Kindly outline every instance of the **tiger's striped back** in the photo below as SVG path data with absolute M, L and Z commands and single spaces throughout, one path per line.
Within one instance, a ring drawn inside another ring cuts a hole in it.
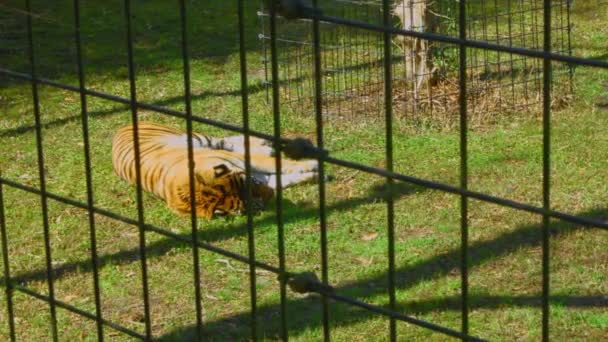
M 156 195 L 166 201 L 169 207 L 183 214 L 191 211 L 187 147 L 187 135 L 175 129 L 151 123 L 143 122 L 138 125 L 140 159 L 141 181 L 143 189 Z M 244 173 L 240 171 L 231 171 L 224 165 L 220 168 L 206 165 L 205 160 L 211 160 L 205 156 L 220 153 L 213 150 L 214 139 L 198 134 L 193 133 L 193 145 L 195 149 L 195 200 L 197 215 L 210 218 L 216 213 L 227 214 L 242 212 L 244 208 Z M 136 164 L 134 146 L 134 134 L 133 126 L 127 126 L 118 130 L 113 140 L 112 153 L 113 164 L 115 173 L 132 184 L 136 184 Z M 268 197 L 268 193 L 262 195 Z

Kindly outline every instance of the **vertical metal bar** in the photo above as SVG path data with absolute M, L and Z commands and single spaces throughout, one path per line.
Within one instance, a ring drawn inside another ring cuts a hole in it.
M 482 15 L 481 13 L 482 39 L 484 41 L 488 41 L 488 37 L 487 28 L 488 24 L 487 22 L 488 20 L 487 9 L 485 5 L 485 0 L 480 0 L 481 9 Z M 483 72 L 489 72 L 490 60 L 489 62 L 488 55 L 489 51 L 486 49 L 483 50 L 484 58 L 483 65 L 484 63 L 484 68 Z
M 269 87 L 270 81 L 269 83 L 268 68 L 268 54 L 266 30 L 265 12 L 264 1 L 260 1 L 260 10 L 258 16 L 260 18 L 261 38 L 260 37 L 262 48 L 262 53 L 263 57 L 262 58 L 264 66 L 264 85 L 266 92 L 266 102 L 268 103 L 270 102 Z
M 131 0 L 124 0 L 127 35 L 128 64 L 130 91 L 130 105 L 133 128 L 134 149 L 136 176 L 136 194 L 138 217 L 139 241 L 139 247 L 141 262 L 144 312 L 145 334 L 147 340 L 152 340 L 151 327 L 149 297 L 147 265 L 145 231 L 145 223 L 143 202 L 140 147 L 139 140 L 138 121 L 137 98 L 133 52 L 133 44 L 131 16 Z
M 342 115 L 341 108 L 339 101 L 337 90 L 336 78 L 337 70 L 338 66 L 337 65 L 338 60 L 337 55 L 337 47 L 336 42 L 339 40 L 336 36 L 337 27 L 336 29 L 327 30 L 326 34 L 330 36 L 329 40 L 328 49 L 328 58 L 330 66 L 330 77 L 326 80 L 328 80 L 327 85 L 324 89 L 331 87 L 331 94 L 332 98 L 331 103 L 338 103 L 338 107 L 339 108 L 335 109 L 338 116 Z
M 559 22 L 558 27 L 554 29 L 559 31 L 559 45 L 560 43 L 559 53 L 564 53 L 566 48 L 565 44 L 564 31 L 566 31 L 564 24 L 564 1 L 558 1 L 560 2 L 556 5 L 559 9 Z
M 393 172 L 393 166 L 392 101 L 392 57 L 391 48 L 392 46 L 391 35 L 386 29 L 383 33 L 384 63 L 384 98 L 386 133 L 386 171 Z M 394 201 L 392 191 L 394 184 L 394 180 L 388 176 L 386 180 L 388 189 L 387 208 L 387 226 L 388 230 L 387 234 L 388 242 L 388 281 L 389 305 L 392 310 L 396 309 L 395 279 L 395 261 L 394 238 Z M 389 0 L 383 0 L 383 24 L 385 28 L 391 27 L 391 14 Z M 396 320 L 391 317 L 389 321 L 390 337 L 391 341 L 397 341 L 397 333 Z
M 248 241 L 249 274 L 250 282 L 250 300 L 251 310 L 250 314 L 251 326 L 251 341 L 257 341 L 257 291 L 256 287 L 257 281 L 256 277 L 255 254 L 255 238 L 253 226 L 252 187 L 251 165 L 249 112 L 248 103 L 248 89 L 247 66 L 244 21 L 245 21 L 243 0 L 238 0 L 238 16 L 239 48 L 241 83 L 242 118 L 243 122 L 245 155 L 246 197 L 246 208 Z
M 536 50 L 540 49 L 540 35 L 538 31 L 539 24 L 538 13 L 540 9 L 537 5 L 537 0 L 535 0 L 530 6 L 531 18 L 531 22 L 532 32 L 530 33 L 531 37 L 531 45 L 530 47 Z M 534 86 L 533 91 L 534 89 L 538 95 L 541 91 L 541 81 L 540 77 L 539 72 L 535 72 L 534 74 L 536 77 L 530 82 L 527 81 L 523 82 L 524 88 L 527 94 L 528 83 Z M 525 12 L 522 7 L 522 37 L 529 35 L 525 33 Z M 534 70 L 537 70 L 537 66 L 541 65 L 539 60 L 533 59 L 531 68 Z M 526 107 L 529 103 L 528 98 L 526 94 L 525 99 Z M 526 62 L 527 58 L 523 58 L 524 62 Z M 528 73 L 524 74 L 527 75 Z
M 319 20 L 314 17 L 313 24 L 314 73 L 315 89 L 315 115 L 316 125 L 317 147 L 323 149 L 324 147 L 322 105 L 323 100 L 322 87 L 322 81 L 321 52 L 320 39 Z M 322 283 L 328 284 L 328 262 L 327 239 L 326 189 L 325 186 L 325 173 L 323 161 L 319 158 L 318 163 L 319 189 L 319 208 L 320 230 L 321 260 Z M 330 341 L 329 311 L 329 305 L 328 298 L 322 294 L 322 314 L 324 341 Z M 313 0 L 313 8 L 318 9 L 318 0 Z
M 355 115 L 355 98 L 353 95 L 355 87 L 356 87 L 353 82 L 353 75 L 359 73 L 359 71 L 353 72 L 353 71 L 348 72 L 347 82 L 345 82 L 346 92 L 347 99 L 349 100 L 351 109 L 350 108 L 351 115 Z M 353 32 L 355 29 L 351 27 L 347 28 L 347 37 L 348 41 L 347 45 L 350 50 L 349 53 L 345 52 L 345 56 L 348 55 L 348 67 L 352 68 L 356 66 L 353 62 L 353 55 L 357 56 L 358 45 L 357 47 L 357 42 L 353 43 Z
M 416 59 L 416 52 L 411 49 L 406 49 L 406 50 L 410 57 L 411 72 L 410 74 L 412 77 L 412 112 L 414 116 L 417 113 L 419 97 L 417 86 L 417 80 L 418 74 L 417 76 Z M 415 22 L 414 17 L 414 1 L 410 1 L 409 4 L 410 27 L 405 28 L 407 29 L 417 31 L 418 29 L 412 24 Z
M 508 35 L 509 47 L 513 47 L 513 16 L 511 2 L 513 0 L 507 0 L 507 8 L 508 8 L 507 12 L 508 20 Z M 515 103 L 515 85 L 514 76 L 515 78 L 514 66 L 513 53 L 509 53 L 510 66 L 509 73 L 511 77 L 511 103 Z
M 466 70 L 467 56 L 467 47 L 460 43 L 459 48 L 459 90 L 460 122 L 460 186 L 463 190 L 468 188 L 468 158 L 467 153 L 468 149 L 467 136 L 468 132 L 467 107 L 467 74 Z M 461 329 L 462 333 L 468 335 L 469 330 L 468 277 L 468 199 L 466 195 L 462 195 L 460 199 L 461 207 L 461 288 Z M 466 25 L 466 0 L 459 1 L 459 38 L 464 40 L 467 36 Z
M 571 10 L 571 0 L 564 0 L 566 3 L 567 9 L 566 7 L 567 23 L 567 41 L 568 55 L 572 57 L 571 35 L 571 28 L 572 30 L 570 14 Z M 571 63 L 568 64 L 569 74 L 569 89 L 570 95 L 574 93 L 573 86 L 573 81 L 574 65 Z
M 83 63 L 81 37 L 80 12 L 80 0 L 74 0 L 75 39 L 77 58 L 81 108 L 81 117 L 83 136 L 84 155 L 87 196 L 87 208 L 88 214 L 91 255 L 91 260 L 93 268 L 93 282 L 95 302 L 97 335 L 100 342 L 104 340 L 103 330 L 100 287 L 99 284 L 99 274 L 97 248 L 95 216 L 93 208 L 94 204 L 94 199 L 92 181 L 89 135 L 87 100 L 85 92 L 85 79 Z
M 13 304 L 13 293 L 14 291 L 11 278 L 10 271 L 8 243 L 4 210 L 3 189 L 3 184 L 0 180 L 0 237 L 2 241 L 2 256 L 4 268 L 5 290 L 7 308 L 9 331 L 9 335 L 12 342 L 16 341 L 15 330 L 15 324 Z
M 280 127 L 279 78 L 278 72 L 277 49 L 276 10 L 274 1 L 270 1 L 270 31 L 271 53 L 271 65 L 273 102 L 272 104 L 273 112 L 275 148 L 276 186 L 276 211 L 277 217 L 278 251 L 280 277 L 280 306 L 281 336 L 284 342 L 288 340 L 287 322 L 286 293 L 286 274 L 283 219 L 282 214 L 282 195 L 281 172 L 282 165 L 281 156 L 281 149 L 278 140 L 281 134 Z
M 301 52 L 300 50 L 302 46 L 297 43 L 294 46 L 295 52 L 293 52 L 293 57 L 292 59 L 295 63 L 295 76 L 292 78 L 295 80 L 296 86 L 295 93 L 296 91 L 296 100 L 300 106 L 300 108 L 303 108 L 303 99 L 302 92 L 303 94 L 303 89 L 305 82 L 300 82 L 297 80 L 303 79 L 304 75 L 300 73 L 302 73 L 301 60 L 300 62 Z
M 32 94 L 34 109 L 37 150 L 38 166 L 41 195 L 41 204 L 43 223 L 43 228 L 46 268 L 46 272 L 49 295 L 49 300 L 51 324 L 51 329 L 53 341 L 58 341 L 57 322 L 54 286 L 51 249 L 48 214 L 48 201 L 46 193 L 46 185 L 43 146 L 41 127 L 41 120 L 38 87 L 34 53 L 33 34 L 33 30 L 30 1 L 26 0 L 26 11 L 28 39 L 28 44 L 30 64 L 30 72 L 32 79 Z
M 497 61 L 497 65 L 498 79 L 499 79 L 497 88 L 498 90 L 498 107 L 500 111 L 502 108 L 502 87 L 503 89 L 501 78 L 502 80 L 502 74 L 501 65 L 502 67 L 501 58 L 501 52 L 496 51 Z M 495 25 L 496 43 L 501 44 L 500 38 L 499 21 L 500 10 L 499 9 L 498 0 L 494 0 L 494 8 L 495 12 L 494 15 L 495 21 Z
M 531 46 L 526 45 L 526 38 L 525 11 L 525 6 L 523 0 L 518 0 L 519 7 L 519 11 L 518 11 L 520 19 L 519 25 L 521 40 L 521 47 L 526 48 L 530 48 L 534 47 L 534 34 L 531 38 Z M 525 71 L 524 75 L 525 79 L 523 83 L 523 87 L 525 103 L 528 105 L 528 86 L 529 80 L 527 79 L 528 75 L 528 70 L 527 63 L 528 59 L 522 56 L 521 59 L 523 63 L 523 70 Z M 532 4 L 532 15 L 535 16 L 536 14 L 536 8 L 535 4 Z M 532 60 L 533 66 L 537 65 L 537 59 Z M 537 78 L 531 81 L 536 81 L 539 79 Z M 534 31 L 537 28 L 533 27 Z
M 543 209 L 546 211 L 550 210 L 550 174 L 551 128 L 551 90 L 552 66 L 551 61 L 546 55 L 543 59 Z M 550 272 L 549 266 L 550 260 L 549 242 L 550 237 L 549 234 L 550 216 L 547 214 L 543 214 L 542 223 L 543 227 L 542 232 L 542 341 L 549 341 L 549 318 Z M 547 53 L 551 52 L 551 0 L 544 0 L 544 52 Z
M 193 137 L 191 95 L 190 71 L 188 41 L 187 28 L 187 14 L 185 0 L 180 0 L 181 45 L 182 49 L 183 70 L 184 82 L 184 93 L 186 113 L 188 161 L 190 204 L 191 231 L 193 262 L 193 278 L 195 293 L 196 327 L 196 336 L 199 341 L 202 339 L 203 330 L 202 307 L 202 295 L 200 282 L 201 278 L 200 271 L 200 264 L 198 243 L 195 187 L 195 178 L 194 173 L 195 167 L 193 151 Z
M 468 29 L 464 30 L 469 34 L 471 39 L 475 40 L 479 40 L 479 33 L 477 27 L 481 16 L 477 7 L 476 4 L 470 4 L 466 1 L 464 5 L 465 20 L 465 27 Z M 480 64 L 480 55 L 485 51 L 477 49 L 470 49 L 466 59 L 469 71 L 468 79 L 472 88 L 477 89 L 481 88 L 480 79 L 474 77 Z M 478 101 L 477 97 L 472 97 L 470 100 L 472 105 L 473 111 L 477 108 Z M 460 56 L 460 45 L 459 47 L 459 58 Z M 470 13 L 471 18 L 468 17 Z M 459 35 L 460 33 L 460 26 L 459 28 Z M 459 13 L 461 13 L 459 7 Z
M 279 45 L 277 49 L 278 54 L 280 50 L 281 55 L 283 70 L 283 79 L 287 82 L 283 88 L 284 94 L 284 98 L 289 99 L 285 101 L 287 105 L 293 103 L 293 98 L 291 95 L 291 91 L 293 86 L 292 83 L 290 65 L 292 59 L 290 55 L 293 53 L 290 50 L 288 42 L 287 42 L 282 39 L 278 39 Z M 281 44 L 282 42 L 282 48 Z

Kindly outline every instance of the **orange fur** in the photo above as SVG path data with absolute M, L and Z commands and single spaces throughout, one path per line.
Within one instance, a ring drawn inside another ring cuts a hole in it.
M 167 142 L 167 138 L 182 137 L 185 133 L 160 125 L 142 122 L 138 125 L 140 157 L 141 188 L 165 200 L 169 208 L 180 214 L 191 213 L 190 189 L 187 147 L 183 146 L 174 146 Z M 212 218 L 216 213 L 231 214 L 243 212 L 245 208 L 244 199 L 245 179 L 244 172 L 237 168 L 231 168 L 231 162 L 242 162 L 242 156 L 228 151 L 211 149 L 204 144 L 213 142 L 211 138 L 198 134 L 193 134 L 193 143 L 200 144 L 193 150 L 195 190 L 195 209 L 197 217 Z M 114 170 L 119 176 L 132 184 L 136 184 L 136 177 L 133 126 L 129 125 L 118 130 L 113 140 L 112 155 Z M 273 197 L 274 191 L 266 185 L 253 182 L 252 195 L 254 201 L 265 203 Z M 252 155 L 252 160 L 257 157 Z

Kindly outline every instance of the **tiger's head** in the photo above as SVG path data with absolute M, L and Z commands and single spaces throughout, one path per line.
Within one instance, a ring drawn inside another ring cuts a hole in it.
M 195 173 L 198 185 L 196 193 L 196 214 L 201 217 L 212 218 L 215 214 L 220 216 L 245 213 L 247 207 L 245 202 L 247 197 L 244 172 L 231 170 L 224 164 L 219 164 L 210 169 L 206 169 Z M 252 179 L 252 210 L 257 211 L 262 210 L 266 204 L 274 195 L 274 191 L 266 185 Z

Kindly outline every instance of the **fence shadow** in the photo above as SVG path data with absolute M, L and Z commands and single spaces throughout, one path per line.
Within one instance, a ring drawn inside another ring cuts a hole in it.
M 196 94 L 192 94 L 191 100 L 202 100 L 208 97 L 240 96 L 241 92 L 240 89 L 223 91 L 204 91 Z M 41 124 L 41 129 L 51 129 L 69 123 L 81 120 L 81 113 L 78 114 L 52 120 Z M 14 137 L 34 131 L 36 127 L 35 125 L 25 125 L 17 127 L 3 130 L 0 130 L 0 138 Z M 96 111 L 88 111 L 88 118 L 102 118 L 131 109 L 128 105 L 119 105 L 109 109 Z M 184 96 L 177 96 L 157 101 L 150 102 L 154 105 L 164 107 L 177 104 L 184 104 Z M 261 81 L 247 87 L 250 94 L 257 93 L 266 89 L 266 87 Z
M 199 101 L 211 97 L 236 96 L 241 96 L 241 88 L 230 89 L 232 90 L 220 91 L 207 90 L 191 95 L 191 101 Z M 0 138 L 10 137 L 14 137 L 34 131 L 36 127 L 35 125 L 24 125 L 22 126 L 0 130 Z M 127 105 L 119 105 L 109 109 L 96 111 L 89 111 L 87 115 L 91 118 L 103 118 L 123 111 L 127 111 L 131 108 Z M 48 129 L 56 127 L 72 122 L 81 120 L 81 113 L 75 115 L 59 118 L 41 124 L 42 129 Z M 160 100 L 147 102 L 156 106 L 165 107 L 185 103 L 185 96 L 176 96 Z M 246 91 L 249 95 L 259 93 L 263 91 L 268 91 L 268 85 L 263 80 L 259 80 L 254 83 L 249 84 Z M 302 76 L 280 79 L 278 83 L 280 87 L 289 86 L 294 83 L 302 83 L 309 78 L 305 75 L 300 75 Z M 347 71 L 353 71 L 368 68 L 375 65 L 380 62 L 372 62 L 360 63 L 344 67 L 340 70 Z M 402 57 L 395 57 L 396 62 L 402 60 Z
M 5 67 L 18 71 L 29 69 L 28 51 L 26 16 L 31 15 L 33 23 L 33 35 L 39 75 L 61 79 L 67 76 L 76 79 L 76 51 L 74 37 L 74 23 L 73 5 L 65 0 L 34 3 L 29 15 L 21 1 L 0 2 L 0 16 L 3 20 L 0 32 L 0 56 Z M 126 45 L 126 24 L 123 2 L 114 0 L 85 2 L 80 6 L 83 55 L 88 74 L 110 74 L 126 79 L 127 56 Z M 181 25 L 179 8 L 176 3 L 159 0 L 136 1 L 131 6 L 132 33 L 136 63 L 139 71 L 149 71 L 181 60 Z M 191 1 L 187 4 L 188 9 L 187 26 L 190 55 L 193 60 L 205 59 L 214 64 L 225 63 L 233 55 L 239 53 L 238 27 L 236 2 L 213 1 L 209 2 Z M 246 47 L 250 52 L 258 49 L 259 20 L 256 13 L 260 3 L 246 1 L 244 18 Z M 12 83 L 0 78 L 0 85 Z
M 491 260 L 511 253 L 521 248 L 539 247 L 541 243 L 541 224 L 528 224 L 490 240 L 472 243 L 469 247 L 471 269 Z M 459 270 L 460 249 L 454 249 L 406 267 L 399 268 L 396 273 L 396 282 L 399 290 L 408 289 L 422 282 L 442 277 Z M 297 334 L 322 325 L 319 318 L 320 302 L 316 295 L 302 298 L 291 299 L 287 301 L 288 329 L 291 334 Z M 205 323 L 205 330 L 207 334 L 232 340 L 248 339 L 249 335 L 249 312 L 241 312 L 225 318 Z M 336 288 L 337 292 L 364 300 L 380 295 L 386 294 L 387 273 L 379 273 L 373 277 L 344 284 Z M 472 293 L 470 297 L 471 308 L 484 308 L 491 309 L 505 306 L 540 307 L 540 296 L 496 296 Z M 402 312 L 410 314 L 422 314 L 436 310 L 455 311 L 460 310 L 460 296 L 427 299 L 420 301 L 401 303 L 398 308 Z M 348 325 L 373 318 L 376 314 L 335 302 L 331 307 L 331 320 L 333 325 Z M 278 317 L 280 310 L 280 304 L 258 306 L 260 330 L 267 336 L 278 336 L 280 329 Z M 603 296 L 561 296 L 552 296 L 552 300 L 569 307 L 608 307 L 608 299 Z M 200 233 L 200 238 L 209 242 L 218 241 L 246 234 L 248 228 L 243 224 L 233 226 L 214 228 Z M 328 207 L 328 212 L 350 209 L 386 196 L 382 186 L 376 186 L 367 196 L 338 202 Z M 138 261 L 140 256 L 138 249 L 131 249 L 112 254 L 100 256 L 98 264 L 100 269 L 109 264 L 124 264 Z M 292 203 L 286 203 L 285 210 L 285 223 L 318 216 L 318 208 L 314 206 L 303 207 Z M 167 238 L 147 246 L 147 257 L 152 258 L 163 256 L 176 247 L 187 247 L 187 243 Z M 92 272 L 90 259 L 58 266 L 54 270 L 53 278 L 57 279 L 74 273 Z M 193 340 L 196 326 L 185 326 L 160 337 L 158 341 L 186 341 Z M 25 285 L 29 282 L 46 280 L 46 270 L 40 269 L 34 271 L 15 275 L 12 280 Z M 559 222 L 552 227 L 551 234 L 555 236 L 581 229 L 586 229 L 569 223 Z M 396 198 L 423 191 L 423 188 L 414 187 L 399 182 L 396 190 L 391 191 Z M 580 213 L 579 216 L 607 218 L 608 209 L 598 209 Z M 268 216 L 255 224 L 273 224 L 274 216 Z M 183 237 L 188 237 L 190 233 L 184 233 Z M 5 279 L 1 278 L 0 283 L 4 283 Z
M 469 265 L 471 269 L 493 259 L 506 255 L 522 248 L 538 247 L 542 244 L 541 236 L 542 224 L 531 224 L 522 226 L 511 232 L 506 233 L 492 240 L 473 243 L 468 247 L 471 258 Z M 460 249 L 454 249 L 447 252 L 406 267 L 399 268 L 396 273 L 397 289 L 402 290 L 410 288 L 422 282 L 445 276 L 452 272 L 459 272 Z M 287 301 L 288 329 L 291 334 L 297 334 L 322 325 L 319 317 L 321 308 L 319 298 L 314 296 L 298 299 L 291 299 Z M 245 340 L 249 338 L 249 312 L 243 312 L 215 321 L 205 322 L 205 330 L 207 334 L 234 340 Z M 540 284 L 538 296 L 498 296 L 470 293 L 471 308 L 475 309 L 479 308 L 492 309 L 506 306 L 525 307 L 540 307 L 541 303 Z M 386 294 L 386 272 L 376 276 L 346 284 L 334 289 L 339 293 L 353 295 L 354 292 L 358 300 Z M 437 310 L 454 311 L 461 310 L 460 296 L 428 299 L 421 301 L 402 303 L 397 307 L 399 311 L 409 314 L 422 314 Z M 347 325 L 370 319 L 377 314 L 362 309 L 346 307 L 346 304 L 335 303 L 331 306 L 330 319 L 332 324 L 340 326 Z M 278 336 L 280 332 L 279 320 L 280 304 L 258 306 L 258 321 L 264 336 Z M 558 295 L 551 297 L 551 301 L 570 307 L 608 307 L 608 299 L 604 296 L 574 296 Z M 160 337 L 158 341 L 193 341 L 196 327 L 192 326 L 186 328 L 181 328 Z M 584 228 L 560 221 L 550 229 L 553 237 Z M 578 214 L 585 217 L 600 217 L 605 218 L 608 214 L 608 209 L 598 209 Z
M 206 229 L 199 232 L 199 240 L 211 243 L 246 235 L 248 228 L 246 224 L 232 224 Z M 341 201 L 327 207 L 328 212 L 352 209 L 364 204 L 371 203 L 385 197 L 388 193 L 381 184 L 372 187 L 370 193 L 362 197 Z M 283 200 L 283 223 L 287 224 L 318 216 L 318 206 L 295 204 L 287 200 Z M 125 264 L 137 261 L 141 257 L 138 247 L 111 254 L 100 255 L 98 259 L 98 267 L 102 268 L 107 265 Z M 167 238 L 147 245 L 146 252 L 148 258 L 162 257 L 176 247 L 189 247 L 188 242 Z M 79 272 L 92 272 L 92 266 L 91 259 L 63 264 L 53 268 L 53 279 L 57 279 Z M 46 269 L 41 269 L 14 275 L 11 280 L 24 284 L 34 281 L 45 281 L 47 276 Z M 410 194 L 424 192 L 426 188 L 401 183 L 397 183 L 391 193 L 396 199 Z M 262 226 L 273 224 L 276 219 L 274 215 L 269 215 L 254 222 L 255 226 Z M 191 235 L 189 231 L 179 234 L 183 238 L 189 239 Z M 0 283 L 4 282 L 5 278 L 0 278 Z

